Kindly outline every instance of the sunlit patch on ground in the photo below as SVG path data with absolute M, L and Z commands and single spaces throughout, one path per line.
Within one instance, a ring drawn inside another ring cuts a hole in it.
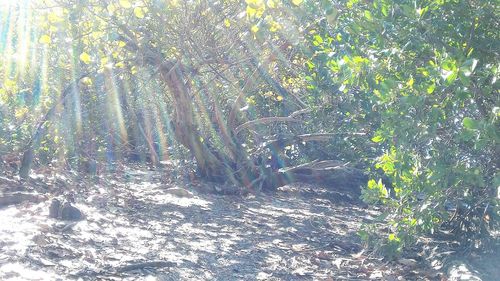
M 0 280 L 53 280 L 57 279 L 110 280 L 328 280 L 377 279 L 408 274 L 401 265 L 395 266 L 365 254 L 356 233 L 363 221 L 370 220 L 377 213 L 352 204 L 339 203 L 337 199 L 324 195 L 329 192 L 321 187 L 298 184 L 287 186 L 273 196 L 264 195 L 241 197 L 199 193 L 191 187 L 188 198 L 167 192 L 186 183 L 161 184 L 158 172 L 129 172 L 124 180 L 105 176 L 98 186 L 90 182 L 73 181 L 80 188 L 75 195 L 76 205 L 85 215 L 85 219 L 76 223 L 48 219 L 49 200 L 38 204 L 23 204 L 0 210 L 0 247 Z
M 34 205 L 22 205 L 1 210 L 0 215 L 3 219 L 1 241 L 4 250 L 0 255 L 0 280 L 27 279 L 39 271 L 45 272 L 50 280 L 52 276 L 65 276 L 69 278 L 77 278 L 113 280 L 126 278 L 148 280 L 191 280 L 195 279 L 240 280 L 288 280 L 329 276 L 331 269 L 331 259 L 345 250 L 324 248 L 326 241 L 352 239 L 341 235 L 352 235 L 359 224 L 359 218 L 354 218 L 344 230 L 333 226 L 339 215 L 330 201 L 317 198 L 303 198 L 293 191 L 272 198 L 267 196 L 250 196 L 246 198 L 199 193 L 194 189 L 189 191 L 192 196 L 179 196 L 168 191 L 180 187 L 183 183 L 166 185 L 160 182 L 157 172 L 128 171 L 124 180 L 110 179 L 97 185 L 80 183 L 80 194 L 76 196 L 76 205 L 85 215 L 85 220 L 76 223 L 56 221 L 47 217 L 49 201 Z M 119 272 L 123 266 L 148 261 L 170 261 L 174 266 L 147 267 Z M 322 260 L 313 257 L 319 249 L 327 250 L 329 258 Z

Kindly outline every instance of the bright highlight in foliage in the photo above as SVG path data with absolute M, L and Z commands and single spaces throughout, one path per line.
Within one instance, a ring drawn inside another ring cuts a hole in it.
M 50 44 L 52 41 L 50 37 L 51 36 L 46 35 L 42 35 L 39 40 L 40 43 L 45 44 Z
M 80 54 L 79 59 L 86 64 L 89 64 L 91 61 L 91 57 L 88 53 L 84 52 Z
M 134 8 L 134 13 L 137 18 L 141 18 L 141 19 L 145 17 L 145 12 L 144 8 L 139 7 L 135 7 L 137 8 Z
M 130 1 L 128 0 L 119 0 L 120 7 L 121 5 L 124 8 L 128 8 L 132 7 L 132 5 Z

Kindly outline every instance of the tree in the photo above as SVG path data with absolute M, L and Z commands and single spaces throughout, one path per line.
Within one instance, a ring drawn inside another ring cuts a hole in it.
M 291 5 L 298 10 L 300 3 L 289 4 L 272 1 L 266 4 L 261 1 L 202 2 L 119 1 L 110 3 L 99 1 L 74 1 L 66 2 L 50 1 L 47 8 L 34 6 L 34 13 L 39 21 L 39 51 L 46 57 L 45 70 L 50 76 L 42 77 L 42 97 L 50 101 L 41 109 L 47 112 L 42 119 L 36 121 L 30 141 L 26 142 L 20 175 L 27 178 L 36 151 L 45 143 L 44 149 L 57 150 L 72 166 L 73 158 L 86 170 L 94 170 L 89 159 L 101 157 L 111 161 L 123 153 L 120 147 L 135 150 L 142 141 L 154 164 L 158 162 L 167 139 L 171 136 L 188 150 L 195 159 L 200 175 L 210 180 L 222 182 L 227 180 L 250 189 L 273 188 L 286 182 L 298 171 L 301 179 L 351 177 L 363 178 L 361 171 L 354 168 L 346 170 L 337 162 L 312 163 L 310 167 L 302 165 L 295 170 L 293 166 L 311 160 L 298 154 L 319 154 L 305 143 L 327 141 L 338 135 L 323 130 L 317 135 L 317 126 L 305 118 L 322 99 L 310 99 L 304 89 L 304 54 L 298 47 L 300 42 L 291 42 L 279 32 L 283 25 L 267 16 L 261 30 L 253 23 L 263 15 L 262 10 L 268 9 L 269 13 L 283 14 L 283 5 Z M 338 168 L 334 177 L 328 176 L 328 170 L 330 164 Z M 246 10 L 247 19 L 238 19 L 241 10 Z M 59 147 L 54 146 L 54 139 L 65 144 Z M 55 116 L 63 117 L 64 122 L 55 122 Z M 141 104 L 141 100 L 149 99 L 149 104 Z M 51 88 L 62 89 L 52 94 Z M 147 114 L 148 110 L 155 112 L 154 116 Z M 171 106 L 161 108 L 163 103 Z
M 375 132 L 370 139 L 385 151 L 376 161 L 375 168 L 380 169 L 390 178 L 392 188 L 374 179 L 369 181 L 363 196 L 368 202 L 381 202 L 386 206 L 391 230 L 388 234 L 387 249 L 397 250 L 414 239 L 416 234 L 436 231 L 439 226 L 446 225 L 465 241 L 473 243 L 488 235 L 488 231 L 498 226 L 499 204 L 497 193 L 500 176 L 498 172 L 499 139 L 498 50 L 498 20 L 494 13 L 497 8 L 495 1 L 389 1 L 385 0 L 365 1 L 351 0 L 335 4 L 325 1 L 308 4 L 309 14 L 321 14 L 316 33 L 309 38 L 315 51 L 313 58 L 321 57 L 320 68 L 314 68 L 317 80 L 339 85 L 339 90 L 347 94 L 355 90 L 357 100 L 369 100 L 372 106 L 370 111 L 380 116 L 380 120 L 373 123 Z M 311 65 L 319 64 L 313 59 Z
M 0 47 L 4 48 L 0 112 L 4 126 L 0 127 L 0 148 L 13 145 L 24 154 L 20 175 L 27 177 L 36 153 L 47 164 L 56 155 L 60 163 L 83 166 L 87 171 L 96 170 L 94 159 L 113 161 L 139 154 L 155 163 L 170 157 L 168 149 L 173 143 L 184 147 L 196 161 L 200 176 L 213 181 L 228 181 L 251 189 L 272 188 L 293 180 L 311 181 L 318 180 L 356 187 L 366 185 L 362 195 L 367 202 L 385 205 L 390 226 L 386 245 L 388 250 L 399 250 L 419 233 L 436 231 L 439 226 L 448 226 L 468 242 L 474 242 L 498 224 L 499 97 L 498 92 L 498 24 L 495 1 L 455 0 L 390 1 L 386 0 L 310 1 L 295 0 L 197 1 L 149 1 L 54 0 L 32 4 L 29 9 L 18 4 L 10 6 L 7 26 L 23 26 L 18 29 L 9 28 L 9 38 Z M 36 33 L 36 43 L 29 52 L 22 41 Z M 371 181 L 364 172 L 366 168 L 371 174 Z

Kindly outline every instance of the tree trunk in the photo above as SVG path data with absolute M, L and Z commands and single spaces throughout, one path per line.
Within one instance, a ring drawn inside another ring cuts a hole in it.
M 236 115 L 238 105 L 244 97 L 244 93 L 240 94 L 232 109 L 228 119 L 224 123 L 222 116 L 216 116 L 211 125 L 215 127 L 217 132 L 221 132 L 222 141 L 226 147 L 222 149 L 213 148 L 209 142 L 204 141 L 200 133 L 200 129 L 195 117 L 195 111 L 189 78 L 190 71 L 186 70 L 180 61 L 170 61 L 165 59 L 161 52 L 152 46 L 139 46 L 132 33 L 123 26 L 119 26 L 126 35 L 119 38 L 127 43 L 126 48 L 140 55 L 140 60 L 142 64 L 159 70 L 160 79 L 164 82 L 168 89 L 172 98 L 174 109 L 174 113 L 172 117 L 172 125 L 175 139 L 181 144 L 187 148 L 196 160 L 198 170 L 201 176 L 209 180 L 220 182 L 230 181 L 237 185 L 243 185 L 250 189 L 275 188 L 297 179 L 309 181 L 330 179 L 327 174 L 332 173 L 343 178 L 343 182 L 350 182 L 349 178 L 355 178 L 356 182 L 365 178 L 357 171 L 341 168 L 331 169 L 331 167 L 322 168 L 317 166 L 301 167 L 301 169 L 285 170 L 279 165 L 268 165 L 266 160 L 253 159 L 245 150 L 236 136 L 238 132 L 254 126 L 275 122 L 300 122 L 294 117 L 303 113 L 301 109 L 289 116 L 264 118 L 250 121 L 237 126 Z M 290 96 L 288 92 L 276 81 L 254 60 L 253 62 L 258 68 L 258 73 L 266 82 L 283 95 Z M 296 96 L 298 105 L 305 106 Z M 215 114 L 222 114 L 216 107 Z M 329 139 L 325 136 L 321 136 L 320 140 Z M 302 139 L 306 140 L 308 136 L 304 135 Z M 312 136 L 313 140 L 319 136 Z
M 78 85 L 79 81 L 91 73 L 86 73 L 70 83 L 63 91 L 60 96 L 58 101 L 52 105 L 52 106 L 38 125 L 29 143 L 25 147 L 19 171 L 20 178 L 25 179 L 29 176 L 34 158 L 35 151 L 39 146 L 43 136 L 44 136 L 45 130 L 48 123 L 56 113 L 57 106 L 63 103 L 70 92 L 78 90 Z
M 225 181 L 230 175 L 226 173 L 231 170 L 230 167 L 231 160 L 220 151 L 214 151 L 209 148 L 207 144 L 203 142 L 200 136 L 198 128 L 194 120 L 193 104 L 190 95 L 189 88 L 184 82 L 181 64 L 169 62 L 170 63 L 163 63 L 160 69 L 160 74 L 161 78 L 168 87 L 171 93 L 175 110 L 174 117 L 172 121 L 173 123 L 175 138 L 183 145 L 188 148 L 197 161 L 198 170 L 202 176 L 215 181 Z

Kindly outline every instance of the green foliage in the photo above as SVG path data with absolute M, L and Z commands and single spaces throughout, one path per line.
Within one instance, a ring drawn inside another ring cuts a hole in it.
M 358 90 L 357 98 L 370 100 L 373 105 L 372 110 L 380 113 L 380 122 L 372 139 L 384 152 L 376 160 L 375 167 L 382 170 L 390 178 L 394 197 L 387 197 L 387 190 L 381 182 L 371 179 L 363 195 L 368 202 L 379 202 L 386 206 L 392 234 L 399 239 L 386 239 L 387 244 L 399 243 L 403 246 L 412 240 L 417 233 L 434 231 L 445 223 L 467 242 L 476 242 L 498 223 L 499 205 L 497 194 L 499 132 L 498 57 L 498 25 L 494 11 L 498 9 L 495 1 L 376 1 L 350 1 L 344 4 L 332 4 L 325 1 L 318 4 L 310 4 L 310 12 L 327 15 L 336 10 L 335 20 L 326 20 L 318 25 L 322 36 L 314 35 L 310 40 L 313 57 L 322 57 L 322 62 L 309 63 L 314 66 L 321 65 L 321 70 L 312 68 L 315 82 L 328 79 L 337 83 L 344 92 Z

